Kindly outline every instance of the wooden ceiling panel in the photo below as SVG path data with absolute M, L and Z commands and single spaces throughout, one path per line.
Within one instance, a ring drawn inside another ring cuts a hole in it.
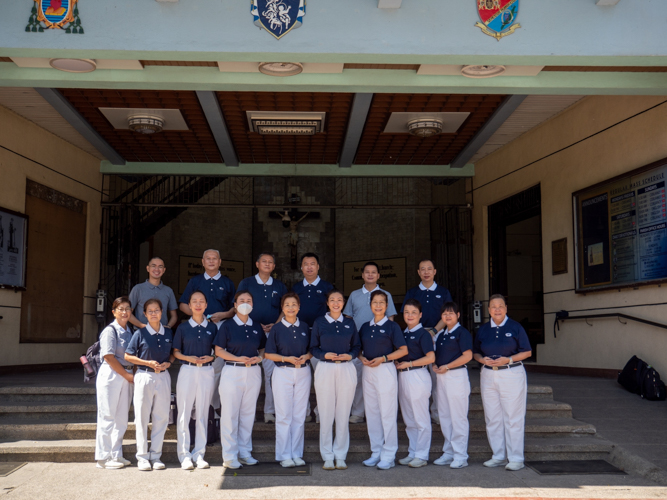
M 421 164 L 448 165 L 465 146 L 496 109 L 506 96 L 500 95 L 394 94 L 376 94 L 373 99 L 354 163 L 359 164 Z M 423 139 L 406 134 L 385 134 L 383 131 L 392 112 L 470 112 L 471 114 L 455 134 L 441 134 L 432 138 Z
M 60 89 L 61 94 L 70 101 L 81 114 L 113 148 L 129 162 L 168 162 L 221 163 L 222 159 L 201 107 L 194 92 L 185 91 L 116 90 L 76 89 Z M 143 135 L 127 130 L 115 129 L 98 109 L 102 107 L 166 109 L 179 109 L 190 130 L 180 131 L 165 131 L 152 135 Z

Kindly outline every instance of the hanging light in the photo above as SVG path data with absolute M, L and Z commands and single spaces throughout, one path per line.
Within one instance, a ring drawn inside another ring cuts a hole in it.
M 164 121 L 161 117 L 146 115 L 135 115 L 128 118 L 128 128 L 133 131 L 143 134 L 153 134 L 161 132 L 164 126 Z
M 418 137 L 425 138 L 431 137 L 441 133 L 443 128 L 443 122 L 437 119 L 423 118 L 412 120 L 407 123 L 407 127 L 410 134 Z

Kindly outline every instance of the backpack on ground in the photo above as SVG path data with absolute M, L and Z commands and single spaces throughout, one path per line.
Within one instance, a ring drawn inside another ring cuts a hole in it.
M 209 412 L 207 422 L 207 445 L 210 446 L 219 442 L 220 438 L 220 420 L 215 415 L 215 411 L 213 407 L 209 405 Z M 196 420 L 192 417 L 189 424 L 191 446 L 194 446 L 195 442 L 196 428 Z
M 641 379 L 641 397 L 651 401 L 664 401 L 667 397 L 665 384 L 661 379 L 659 373 L 654 368 L 647 364 L 647 368 L 643 371 Z
M 646 366 L 646 363 L 636 356 L 633 356 L 626 364 L 622 371 L 619 374 L 617 379 L 618 383 L 631 393 L 641 395 L 640 383 L 642 374 Z
M 621 385 L 628 391 L 641 396 L 642 398 L 653 401 L 663 401 L 667 399 L 667 391 L 665 385 L 662 381 L 658 372 L 651 366 L 636 356 L 633 356 L 619 374 L 617 381 Z

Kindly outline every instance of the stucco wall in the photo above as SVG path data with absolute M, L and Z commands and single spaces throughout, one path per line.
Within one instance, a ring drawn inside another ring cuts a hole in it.
M 3 107 L 0 107 L 0 186 L 0 206 L 21 213 L 25 213 L 26 178 L 87 202 L 86 252 L 84 296 L 83 344 L 19 344 L 22 293 L 16 293 L 12 290 L 0 289 L 0 343 L 0 366 L 30 364 L 43 364 L 76 362 L 81 354 L 96 339 L 97 329 L 94 314 L 94 296 L 99 278 L 100 237 L 99 230 L 101 218 L 100 196 L 101 178 L 99 160 Z M 57 301 L 58 290 L 44 290 Z
M 665 323 L 665 305 L 653 305 L 667 302 L 667 287 L 656 285 L 575 295 L 573 239 L 572 193 L 578 190 L 658 160 L 667 157 L 667 105 L 664 97 L 586 97 L 574 106 L 477 163 L 471 196 L 474 203 L 474 250 L 476 291 L 478 301 L 489 298 L 487 206 L 539 183 L 542 197 L 542 230 L 546 343 L 537 347 L 537 362 L 543 365 L 613 369 L 620 369 L 633 354 L 640 356 L 663 373 L 667 373 L 667 331 L 633 322 L 624 325 L 615 319 L 594 320 L 591 327 L 581 320 L 563 323 L 556 339 L 552 332 L 555 312 L 564 309 L 576 314 L 595 309 L 597 313 L 620 311 L 643 318 Z M 568 237 L 568 274 L 553 276 L 551 269 L 551 241 Z M 565 147 L 569 148 L 548 157 L 544 157 Z

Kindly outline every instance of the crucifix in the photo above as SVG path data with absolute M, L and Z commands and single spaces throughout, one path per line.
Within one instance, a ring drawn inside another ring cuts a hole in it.
M 320 217 L 319 212 L 302 212 L 295 208 L 288 210 L 286 209 L 282 212 L 275 212 L 270 214 L 270 218 L 280 218 L 284 227 L 289 230 L 290 260 L 292 269 L 298 269 L 297 257 L 298 258 L 297 250 L 299 238 L 298 227 L 301 222 L 307 218 L 316 219 Z

